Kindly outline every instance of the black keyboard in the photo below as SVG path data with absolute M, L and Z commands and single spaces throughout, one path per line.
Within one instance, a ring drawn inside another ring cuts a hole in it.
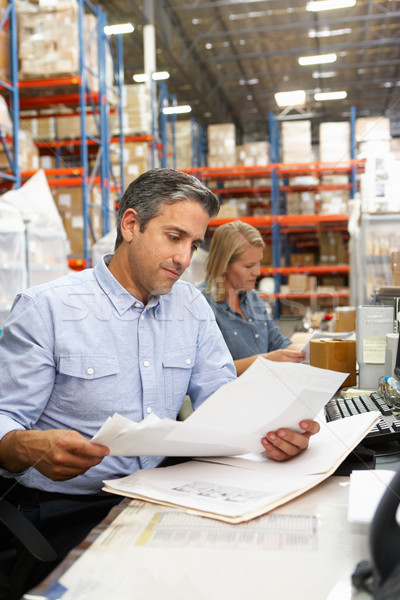
M 328 422 L 358 414 L 377 410 L 381 413 L 379 421 L 363 440 L 363 444 L 367 446 L 373 446 L 384 442 L 400 440 L 400 415 L 396 416 L 386 402 L 383 396 L 378 392 L 374 392 L 369 395 L 363 394 L 349 398 L 335 398 L 330 400 L 325 407 L 325 416 Z

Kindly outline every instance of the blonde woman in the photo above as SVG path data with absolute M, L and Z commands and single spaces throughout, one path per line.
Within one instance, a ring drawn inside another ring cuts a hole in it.
M 270 360 L 299 362 L 305 359 L 305 354 L 284 335 L 268 315 L 264 301 L 260 299 L 254 289 L 256 281 L 260 274 L 260 265 L 264 243 L 258 230 L 242 221 L 237 220 L 218 227 L 213 236 L 206 265 L 206 281 L 199 286 L 214 312 L 217 322 L 233 358 L 238 375 L 245 371 L 254 361 L 260 355 Z

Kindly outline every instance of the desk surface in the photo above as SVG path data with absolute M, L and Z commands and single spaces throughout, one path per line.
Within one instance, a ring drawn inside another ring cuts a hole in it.
M 364 600 L 368 595 L 353 592 L 350 583 L 350 577 L 358 561 L 369 557 L 366 528 L 348 524 L 347 517 L 349 478 L 333 476 L 312 490 L 265 516 L 243 525 L 230 525 L 190 515 L 180 510 L 128 500 L 112 510 L 108 518 L 39 586 L 23 597 L 27 599 L 60 598 L 64 600 L 108 600 L 112 597 L 118 599 L 153 600 L 157 597 L 174 600 L 209 600 L 255 598 L 270 598 L 274 600 Z

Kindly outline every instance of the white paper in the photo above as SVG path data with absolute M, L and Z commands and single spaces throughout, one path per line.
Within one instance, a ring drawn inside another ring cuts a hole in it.
M 261 436 L 282 426 L 299 431 L 299 422 L 304 419 L 314 419 L 349 374 L 317 368 L 303 364 L 274 362 L 258 357 L 254 363 L 238 378 L 219 389 L 182 423 L 166 419 L 159 419 L 154 414 L 137 424 L 119 415 L 115 415 L 107 420 L 91 440 L 109 447 L 111 455 L 140 456 L 227 456 L 262 451 Z
M 378 469 L 376 470 L 361 470 L 352 472 L 350 478 L 350 484 L 348 510 L 348 522 L 366 524 L 371 522 L 380 501 L 387 487 L 395 474 L 395 471 Z M 400 524 L 399 510 L 396 515 L 397 521 Z
M 281 463 L 272 461 L 262 456 L 254 456 L 196 460 L 169 467 L 149 470 L 141 470 L 123 478 L 103 482 L 109 489 L 119 491 L 124 494 L 132 494 L 229 517 L 241 516 L 280 501 L 287 495 L 312 485 L 320 481 L 322 476 L 341 462 L 379 418 L 378 413 L 370 412 L 324 424 L 319 433 L 311 439 L 309 449 L 288 462 Z
M 306 354 L 305 362 L 310 362 L 310 341 L 313 339 L 343 339 L 341 340 L 349 339 L 354 333 L 354 331 L 350 332 L 334 332 L 318 331 L 314 331 L 312 335 L 302 348 L 302 349 Z

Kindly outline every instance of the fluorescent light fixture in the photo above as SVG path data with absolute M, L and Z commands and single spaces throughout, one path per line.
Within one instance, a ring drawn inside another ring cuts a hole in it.
M 336 92 L 319 92 L 314 94 L 314 97 L 315 101 L 320 101 L 337 100 L 344 99 L 348 96 L 346 91 L 338 91 Z
M 239 85 L 256 85 L 259 83 L 259 79 L 257 78 L 254 78 L 250 79 L 240 79 L 239 81 Z
M 163 80 L 167 79 L 171 76 L 168 72 L 164 71 L 159 71 L 161 72 L 154 72 L 152 75 L 152 79 L 155 80 Z M 138 83 L 145 82 L 149 79 L 148 78 L 147 74 L 135 74 L 137 75 L 133 75 L 133 80 Z
M 134 26 L 130 23 L 122 23 L 124 24 L 109 25 L 104 27 L 104 31 L 106 35 L 130 33 L 134 31 Z
M 306 101 L 306 95 L 304 90 L 297 90 L 289 92 L 279 92 L 274 94 L 276 102 L 279 107 L 296 106 L 303 106 Z
M 310 30 L 308 34 L 310 38 L 323 38 L 341 35 L 349 34 L 353 31 L 352 30 L 351 28 L 342 28 L 344 29 L 328 30 L 330 29 L 316 30 Z
M 187 113 L 191 112 L 191 107 L 188 105 L 183 105 L 179 106 L 176 106 L 166 107 L 161 110 L 165 114 L 180 114 Z
M 336 53 L 329 53 L 327 54 L 316 55 L 299 57 L 298 60 L 299 64 L 302 66 L 321 64 L 326 64 L 335 62 L 337 59 Z
M 306 8 L 307 11 L 315 12 L 338 9 L 343 8 L 348 8 L 356 5 L 356 0 L 315 0 L 307 3 Z
M 316 79 L 323 78 L 330 78 L 336 76 L 337 72 L 333 71 L 329 71 L 321 72 L 316 71 L 312 73 L 312 78 Z

